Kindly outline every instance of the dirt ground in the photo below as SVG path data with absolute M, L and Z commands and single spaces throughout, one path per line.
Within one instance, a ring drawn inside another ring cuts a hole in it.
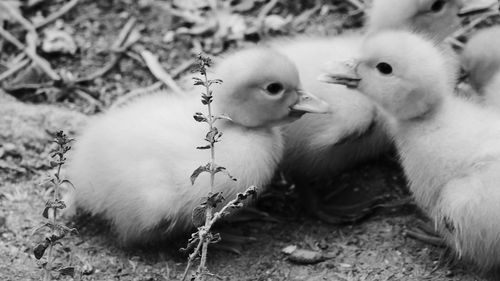
M 358 222 L 340 225 L 330 225 L 307 216 L 300 210 L 297 196 L 289 186 L 274 187 L 257 203 L 257 207 L 270 213 L 277 221 L 259 221 L 232 223 L 226 226 L 233 231 L 254 237 L 256 241 L 243 246 L 241 255 L 212 250 L 209 255 L 209 268 L 223 280 L 453 280 L 459 281 L 486 280 L 476 274 L 471 266 L 463 262 L 449 262 L 452 256 L 446 249 L 429 245 L 406 237 L 404 232 L 423 217 L 411 203 L 393 208 L 378 208 Z M 90 116 L 107 107 L 120 96 L 132 90 L 148 86 L 157 82 L 144 63 L 133 54 L 123 56 L 107 74 L 79 85 L 103 104 L 96 104 L 93 98 L 85 99 L 70 87 L 59 90 L 51 86 L 35 91 L 28 87 L 14 88 L 16 82 L 33 83 L 33 74 L 22 73 L 4 83 L 2 87 L 10 93 L 0 92 L 0 280 L 41 280 L 42 274 L 33 255 L 33 247 L 41 238 L 32 232 L 43 219 L 41 215 L 47 196 L 46 187 L 40 184 L 49 172 L 50 131 L 62 130 L 74 137 Z M 73 55 L 43 54 L 56 70 L 64 70 L 79 77 L 85 77 L 99 70 L 117 54 L 109 50 L 127 21 L 132 17 L 136 18 L 140 31 L 139 45 L 158 55 L 163 66 L 170 73 L 175 72 L 201 48 L 214 56 L 224 50 L 252 44 L 257 36 L 249 31 L 243 38 L 212 40 L 210 35 L 176 34 L 176 40 L 169 40 L 169 31 L 192 26 L 157 5 L 162 1 L 148 0 L 134 1 L 130 0 L 96 1 L 84 0 L 56 22 L 72 35 L 79 50 Z M 80 234 L 62 240 L 63 246 L 56 249 L 56 262 L 77 267 L 77 280 L 178 280 L 185 268 L 185 257 L 170 248 L 140 249 L 120 249 L 104 224 L 91 218 L 84 218 L 77 222 L 67 222 L 78 227 Z M 306 10 L 322 16 L 307 17 L 277 31 L 269 30 L 262 39 L 279 36 L 291 36 L 303 33 L 327 35 L 361 27 L 362 14 L 357 12 L 345 1 L 292 1 L 275 6 L 273 13 L 299 20 Z M 408 196 L 403 176 L 393 156 L 387 155 L 379 160 L 359 166 L 325 183 L 320 184 L 332 189 L 347 185 L 368 193 L 372 186 L 388 195 L 387 204 Z M 329 254 L 330 258 L 312 265 L 302 265 L 291 262 L 281 250 L 291 245 Z M 42 1 L 41 6 L 23 11 L 26 17 L 34 18 L 38 12 L 47 15 L 59 8 L 65 1 Z M 251 1 L 255 6 L 242 8 L 244 17 L 255 18 L 268 1 Z M 19 52 L 4 41 L 1 45 L 0 62 L 8 61 Z M 11 24 L 8 29 L 20 39 L 23 33 L 22 28 Z M 46 81 L 46 77 L 36 77 L 36 82 Z M 189 75 L 189 71 L 181 70 L 181 74 Z M 59 280 L 71 280 L 68 276 Z

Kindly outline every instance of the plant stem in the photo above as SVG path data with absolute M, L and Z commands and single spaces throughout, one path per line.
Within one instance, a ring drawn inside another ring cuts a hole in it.
M 59 159 L 58 168 L 56 174 L 56 178 L 54 191 L 53 196 L 53 202 L 57 202 L 58 198 L 59 198 L 59 189 L 61 181 L 60 180 L 60 173 L 62 165 L 62 161 L 63 157 L 62 155 L 59 155 Z M 51 280 L 50 276 L 50 272 L 52 268 L 52 259 L 53 245 L 53 241 L 51 241 L 49 245 L 49 250 L 47 259 L 47 263 L 45 266 L 45 270 L 44 281 L 46 281 Z M 56 225 L 57 221 L 57 208 L 53 206 L 52 211 L 53 209 L 53 215 L 52 219 L 53 225 Z
M 213 139 L 210 142 L 210 154 L 211 152 L 210 159 L 210 186 L 211 190 L 209 191 L 213 192 L 214 187 L 215 167 L 215 143 Z M 212 113 L 211 107 L 211 103 L 207 103 L 208 111 L 208 122 L 210 131 L 211 133 L 213 129 L 214 119 Z M 212 97 L 212 95 L 209 88 L 209 82 L 206 74 L 205 72 L 204 77 L 205 87 L 207 96 Z
M 200 263 L 198 269 L 200 280 L 205 280 L 206 262 L 208 250 L 208 246 L 209 242 L 207 238 L 207 233 L 208 235 L 211 219 L 212 221 L 213 208 L 211 204 L 207 204 L 205 216 L 205 224 L 206 232 L 200 232 L 200 241 L 202 241 L 202 246 Z M 210 193 L 213 193 L 214 189 L 215 169 L 215 140 L 213 137 L 210 141 Z M 208 112 L 208 121 L 210 132 L 213 132 L 213 125 L 215 121 L 212 114 L 211 102 L 207 102 Z M 204 83 L 206 91 L 206 96 L 212 97 L 211 90 L 210 92 L 208 77 L 205 71 L 204 76 Z

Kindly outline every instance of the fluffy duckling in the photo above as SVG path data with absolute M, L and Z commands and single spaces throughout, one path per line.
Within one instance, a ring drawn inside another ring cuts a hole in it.
M 461 57 L 462 66 L 468 75 L 468 79 L 473 89 L 479 93 L 482 97 L 481 102 L 486 105 L 500 108 L 500 26 L 494 26 L 480 31 L 471 37 L 464 48 Z
M 203 112 L 207 109 L 200 103 L 199 90 L 195 89 L 187 96 L 177 96 L 160 93 L 138 99 L 123 107 L 115 109 L 95 118 L 77 140 L 69 160 L 69 178 L 77 189 L 68 198 L 72 209 L 80 208 L 94 215 L 100 215 L 112 223 L 121 241 L 126 244 L 146 243 L 184 233 L 193 228 L 191 217 L 192 211 L 210 191 L 209 176 L 205 173 L 200 176 L 192 187 L 190 179 L 193 170 L 209 159 L 206 151 L 197 150 L 205 137 L 206 129 L 192 119 L 194 112 Z M 300 90 L 298 71 L 292 62 L 284 56 L 269 49 L 258 48 L 235 53 L 222 61 L 209 78 L 217 78 L 225 81 L 220 85 L 214 85 L 213 114 L 224 114 L 232 120 L 219 120 L 216 127 L 224 133 L 222 140 L 216 147 L 216 163 L 226 168 L 238 181 L 233 181 L 224 176 L 216 176 L 214 192 L 222 191 L 225 198 L 232 198 L 252 184 L 262 188 L 269 182 L 282 155 L 283 143 L 279 125 L 296 120 L 306 112 L 326 112 L 330 110 L 326 103 Z
M 382 154 L 390 148 L 390 143 L 383 129 L 383 117 L 379 114 L 374 103 L 354 90 L 339 86 L 320 83 L 316 78 L 326 66 L 325 62 L 343 60 L 355 56 L 363 38 L 362 34 L 357 33 L 329 38 L 302 38 L 290 40 L 278 40 L 270 43 L 273 48 L 286 55 L 297 65 L 303 82 L 304 89 L 314 93 L 329 103 L 334 110 L 334 114 L 307 116 L 285 127 L 285 154 L 282 167 L 297 185 L 299 190 L 307 199 L 305 205 L 309 212 L 327 221 L 337 222 L 337 218 L 332 218 L 323 212 L 309 186 L 310 178 L 332 176 L 358 163 Z M 441 40 L 452 32 L 459 25 L 461 10 L 473 11 L 469 6 L 465 7 L 460 0 L 445 1 L 441 0 L 375 0 L 369 13 L 368 32 L 374 32 L 381 29 L 405 27 L 421 30 Z M 474 3 L 470 0 L 468 6 Z
M 340 65 L 344 70 L 323 75 L 322 81 L 347 85 L 356 88 L 379 105 L 384 113 L 389 116 L 387 124 L 390 134 L 394 139 L 412 192 L 416 201 L 434 220 L 436 229 L 460 256 L 472 261 L 483 270 L 492 269 L 500 265 L 500 222 L 498 215 L 500 194 L 500 113 L 466 101 L 453 95 L 454 83 L 449 64 L 432 42 L 426 40 L 414 34 L 402 31 L 388 31 L 368 38 L 363 45 L 361 59 L 348 64 Z
M 415 31 L 426 33 L 433 37 L 435 40 L 442 41 L 459 28 L 461 23 L 460 16 L 476 10 L 471 8 L 474 1 L 465 2 L 461 0 L 423 0 L 419 1 L 411 0 L 374 0 L 373 6 L 368 16 L 367 29 L 368 33 L 371 33 L 386 29 L 403 28 L 410 28 Z M 477 9 L 482 9 L 482 7 L 477 7 Z

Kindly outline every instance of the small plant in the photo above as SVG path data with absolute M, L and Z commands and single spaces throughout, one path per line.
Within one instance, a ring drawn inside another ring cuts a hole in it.
M 49 177 L 48 181 L 51 185 L 52 198 L 47 201 L 42 215 L 45 219 L 41 226 L 36 229 L 35 233 L 39 232 L 43 229 L 49 230 L 45 235 L 44 241 L 35 246 L 34 251 L 35 259 L 40 260 L 43 256 L 48 248 L 48 254 L 45 262 L 41 263 L 44 270 L 44 281 L 52 280 L 53 260 L 53 249 L 56 244 L 61 244 L 60 240 L 68 234 L 72 234 L 76 233 L 76 229 L 71 229 L 57 222 L 58 215 L 58 211 L 67 207 L 60 197 L 60 187 L 65 184 L 73 185 L 68 179 L 61 179 L 60 175 L 61 169 L 66 160 L 65 155 L 72 147 L 68 145 L 74 139 L 69 139 L 63 131 L 56 132 L 54 142 L 57 147 L 50 152 L 51 155 L 50 168 L 57 168 L 55 173 Z M 74 275 L 74 267 L 63 267 L 56 270 L 63 275 Z
M 206 172 L 210 174 L 210 191 L 206 198 L 203 198 L 202 203 L 192 211 L 193 223 L 197 228 L 197 232 L 193 233 L 186 248 L 181 250 L 188 252 L 192 251 L 188 259 L 188 263 L 184 272 L 182 279 L 184 281 L 194 260 L 200 256 L 199 265 L 191 280 L 201 281 L 206 280 L 207 276 L 215 276 L 207 270 L 206 263 L 209 244 L 220 242 L 220 235 L 212 233 L 211 229 L 214 223 L 229 213 L 229 209 L 241 208 L 244 200 L 250 196 L 256 196 L 256 187 L 250 186 L 244 193 L 238 193 L 236 198 L 230 201 L 223 207 L 219 211 L 214 213 L 217 206 L 225 200 L 223 196 L 222 192 L 214 192 L 214 184 L 215 174 L 222 173 L 234 181 L 237 180 L 230 175 L 226 168 L 216 164 L 215 159 L 215 144 L 221 141 L 222 133 L 215 126 L 216 121 L 223 119 L 230 120 L 230 118 L 222 115 L 214 116 L 212 113 L 213 92 L 209 87 L 214 84 L 219 84 L 223 81 L 219 79 L 208 80 L 206 69 L 212 65 L 211 59 L 200 54 L 198 57 L 198 64 L 195 70 L 201 74 L 203 79 L 194 76 L 194 85 L 204 86 L 205 91 L 202 95 L 201 100 L 202 104 L 207 106 L 207 115 L 197 111 L 193 116 L 196 122 L 208 123 L 209 129 L 204 139 L 208 144 L 196 148 L 202 150 L 206 150 L 210 149 L 210 159 L 208 163 L 195 169 L 191 176 L 191 182 L 194 183 L 200 174 Z

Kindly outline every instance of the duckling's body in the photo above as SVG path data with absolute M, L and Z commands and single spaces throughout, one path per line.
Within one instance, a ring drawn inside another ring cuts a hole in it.
M 469 81 L 473 89 L 479 93 L 482 97 L 481 101 L 484 105 L 499 109 L 500 105 L 500 26 L 494 26 L 480 31 L 469 39 L 461 55 L 461 61 L 462 65 L 468 74 Z
M 73 209 L 80 208 L 95 215 L 101 215 L 112 223 L 123 243 L 141 243 L 170 238 L 174 235 L 184 233 L 193 227 L 191 220 L 192 211 L 210 191 L 210 176 L 203 172 L 192 186 L 190 176 L 196 168 L 209 162 L 209 151 L 195 149 L 203 145 L 209 125 L 193 121 L 194 112 L 206 112 L 206 106 L 202 105 L 196 88 L 192 93 L 181 97 L 160 93 L 142 98 L 95 118 L 77 140 L 69 164 L 69 177 L 76 188 L 70 199 Z M 294 65 L 283 56 L 266 49 L 256 49 L 234 54 L 221 63 L 212 77 L 226 80 L 222 85 L 213 84 L 214 98 L 212 105 L 213 114 L 225 114 L 233 120 L 220 119 L 215 125 L 224 134 L 222 140 L 215 145 L 215 159 L 217 164 L 224 167 L 236 178 L 236 182 L 220 173 L 216 175 L 214 192 L 223 192 L 224 198 L 232 198 L 252 185 L 263 187 L 269 182 L 282 155 L 283 148 L 282 137 L 278 125 L 296 120 L 296 111 L 300 115 L 307 111 L 326 110 L 326 105 L 313 97 L 300 92 L 298 75 Z M 273 65 L 264 70 L 260 70 L 267 62 Z
M 465 101 L 453 98 L 443 102 L 443 107 L 430 122 L 423 122 L 419 125 L 411 125 L 401 124 L 397 132 L 396 142 L 405 172 L 410 182 L 411 190 L 420 206 L 434 219 L 439 232 L 448 244 L 461 256 L 472 261 L 481 268 L 487 269 L 500 265 L 500 221 L 498 215 L 500 196 L 500 128 L 500 115 Z
M 313 177 L 334 175 L 349 167 L 369 158 L 378 155 L 389 148 L 389 140 L 379 126 L 377 110 L 375 104 L 355 90 L 348 89 L 342 86 L 325 84 L 318 81 L 317 76 L 327 67 L 330 61 L 343 60 L 357 53 L 363 39 L 358 33 L 330 38 L 306 38 L 290 41 L 275 41 L 272 47 L 291 58 L 299 67 L 304 89 L 313 92 L 331 105 L 335 110 L 333 114 L 325 115 L 304 116 L 299 120 L 284 127 L 285 143 L 285 157 L 282 166 L 294 179 L 300 185 L 307 185 L 307 181 Z
M 380 105 L 384 112 L 389 116 L 387 125 L 396 145 L 411 190 L 419 206 L 433 218 L 437 229 L 444 237 L 448 245 L 456 251 L 458 255 L 472 261 L 482 269 L 488 270 L 500 266 L 500 222 L 498 215 L 500 194 L 500 114 L 492 110 L 453 96 L 454 82 L 449 65 L 432 43 L 413 34 L 402 32 L 385 32 L 368 39 L 364 46 L 361 59 L 356 63 L 350 74 L 331 75 L 326 79 L 334 83 L 341 83 L 335 77 L 345 79 L 346 75 L 358 81 L 357 88 Z
M 382 125 L 385 121 L 383 115 L 379 114 L 376 105 L 356 90 L 322 83 L 317 80 L 318 74 L 328 67 L 329 62 L 342 61 L 356 56 L 365 35 L 360 32 L 328 38 L 317 38 L 303 37 L 290 40 L 278 40 L 270 43 L 273 48 L 286 55 L 298 66 L 304 88 L 314 93 L 329 103 L 335 114 L 307 116 L 285 127 L 285 153 L 282 167 L 304 193 L 310 193 L 309 181 L 313 178 L 334 176 L 359 163 L 378 156 L 390 149 L 391 143 Z M 441 41 L 460 26 L 459 12 L 463 4 L 457 0 L 450 1 L 432 0 L 417 1 L 411 0 L 375 0 L 368 16 L 367 33 L 374 33 L 386 29 L 414 29 L 428 34 Z M 307 202 L 309 211 L 317 214 L 319 206 L 314 202 Z
M 201 146 L 205 137 L 205 124 L 196 124 L 192 117 L 192 112 L 202 112 L 203 110 L 198 98 L 181 99 L 167 93 L 159 93 L 137 101 L 122 109 L 113 111 L 96 119 L 93 123 L 77 141 L 71 166 L 71 180 L 77 188 L 77 206 L 83 207 L 93 214 L 102 214 L 106 218 L 112 220 L 123 240 L 145 239 L 143 231 L 152 230 L 160 221 L 168 225 L 167 232 L 174 234 L 186 232 L 193 227 L 191 221 L 191 212 L 210 191 L 206 174 L 202 174 L 192 187 L 189 177 L 197 167 L 209 161 L 207 152 L 195 149 Z M 244 191 L 248 186 L 255 185 L 261 187 L 267 183 L 273 174 L 274 168 L 282 156 L 282 138 L 278 128 L 260 129 L 250 129 L 226 123 L 217 127 L 224 133 L 222 142 L 216 146 L 216 158 L 218 165 L 225 166 L 238 181 L 234 183 L 221 175 L 216 176 L 216 191 L 224 191 L 225 198 L 234 198 L 235 194 Z

